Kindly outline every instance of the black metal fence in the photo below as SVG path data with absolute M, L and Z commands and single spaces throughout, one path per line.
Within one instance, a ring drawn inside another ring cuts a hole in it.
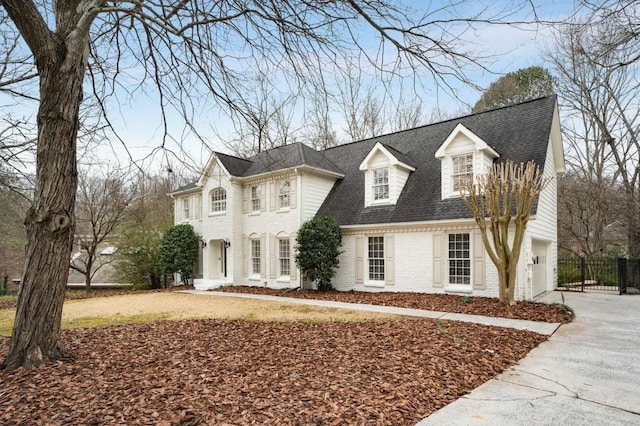
M 640 259 L 612 258 L 587 259 L 583 258 L 558 258 L 558 288 L 562 290 L 582 291 L 589 290 L 615 291 L 621 294 L 640 294 Z

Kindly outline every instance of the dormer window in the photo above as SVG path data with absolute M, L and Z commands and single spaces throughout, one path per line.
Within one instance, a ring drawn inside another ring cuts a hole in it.
M 465 154 L 451 157 L 452 171 L 451 177 L 453 186 L 453 191 L 463 191 L 466 187 L 468 182 L 473 182 L 473 154 Z
M 373 169 L 373 184 L 372 189 L 374 201 L 385 201 L 389 199 L 389 170 L 386 166 L 385 168 Z
M 415 170 L 408 156 L 392 147 L 378 143 L 371 149 L 358 168 L 364 173 L 364 197 L 365 207 L 373 206 L 390 205 L 396 204 L 407 180 L 411 172 Z
M 440 146 L 434 156 L 441 161 L 441 193 L 442 199 L 460 197 L 469 182 L 474 182 L 474 177 L 487 174 L 492 164 L 500 155 L 489 145 L 477 135 L 459 123 Z

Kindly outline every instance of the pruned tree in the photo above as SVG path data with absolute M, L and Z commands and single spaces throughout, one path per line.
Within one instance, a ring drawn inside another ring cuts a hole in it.
M 501 77 L 490 85 L 472 109 L 473 114 L 488 110 L 523 102 L 541 97 L 548 96 L 553 93 L 553 78 L 547 69 L 539 66 L 532 66 L 527 68 L 519 69 L 517 71 L 508 73 Z
M 343 67 L 346 57 L 360 53 L 373 69 L 383 76 L 421 75 L 422 70 L 438 84 L 449 87 L 449 79 L 470 83 L 465 74 L 471 66 L 484 68 L 481 60 L 460 45 L 465 33 L 480 25 L 504 24 L 514 16 L 514 10 L 500 6 L 493 8 L 462 7 L 460 2 L 442 6 L 427 6 L 418 12 L 408 5 L 380 0 L 333 2 L 288 1 L 284 2 L 218 2 L 206 0 L 107 1 L 103 0 L 36 1 L 32 0 L 0 0 L 14 27 L 2 28 L 19 40 L 20 52 L 29 52 L 33 72 L 37 72 L 37 146 L 36 177 L 33 205 L 26 217 L 27 236 L 26 264 L 8 355 L 3 365 L 7 368 L 28 367 L 58 358 L 64 351 L 60 337 L 61 315 L 75 224 L 74 210 L 77 181 L 76 157 L 80 107 L 85 97 L 94 99 L 99 119 L 109 125 L 108 100 L 132 99 L 141 93 L 152 94 L 161 109 L 162 146 L 170 142 L 168 114 L 175 112 L 184 116 L 185 132 L 200 135 L 193 120 L 210 106 L 226 110 L 240 110 L 244 105 L 237 95 L 239 87 L 246 87 L 245 73 L 246 69 L 273 78 L 289 79 L 291 87 L 304 87 L 308 90 L 326 90 L 323 75 Z M 380 45 L 371 51 L 372 38 Z
M 85 287 L 88 292 L 91 288 L 92 279 L 99 270 L 114 261 L 115 257 L 111 255 L 105 257 L 101 255 L 106 243 L 113 237 L 118 228 L 123 226 L 128 207 L 135 194 L 132 189 L 127 187 L 125 177 L 114 171 L 108 170 L 104 176 L 96 174 L 89 174 L 89 171 L 85 170 L 79 173 L 75 215 L 76 223 L 74 242 L 79 251 L 80 255 L 71 259 L 70 267 L 85 276 Z
M 514 297 L 518 263 L 527 224 L 533 207 L 540 193 L 551 179 L 544 176 L 538 166 L 533 162 L 515 164 L 511 160 L 493 165 L 489 173 L 478 177 L 476 182 L 468 181 L 461 191 L 462 199 L 472 214 L 480 230 L 484 247 L 498 272 L 499 298 L 504 304 L 515 305 Z

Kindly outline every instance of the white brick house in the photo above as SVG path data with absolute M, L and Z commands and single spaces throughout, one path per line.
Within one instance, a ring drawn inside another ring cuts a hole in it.
M 246 160 L 215 152 L 199 180 L 173 192 L 176 223 L 190 223 L 203 240 L 202 256 L 197 266 L 195 287 L 203 289 L 226 285 L 256 285 L 283 288 L 304 286 L 294 262 L 296 232 L 303 222 L 317 215 L 331 215 L 337 219 L 343 230 L 343 252 L 333 284 L 339 290 L 455 293 L 497 297 L 497 273 L 482 244 L 477 226 L 459 196 L 459 186 L 468 178 L 487 173 L 493 163 L 510 159 L 519 162 L 533 160 L 553 179 L 541 195 L 528 226 L 517 277 L 516 299 L 529 299 L 556 286 L 557 229 L 556 224 L 556 174 L 565 170 L 556 98 L 552 96 L 516 105 L 335 147 L 319 152 L 299 143 L 269 150 Z

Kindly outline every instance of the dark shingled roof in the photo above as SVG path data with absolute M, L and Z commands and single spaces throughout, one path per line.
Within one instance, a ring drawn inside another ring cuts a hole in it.
M 172 192 L 172 193 L 184 191 L 196 188 L 196 183 L 198 182 L 192 182 L 190 183 L 189 183 L 180 187 L 179 187 L 173 191 Z
M 407 156 L 407 155 L 388 145 L 382 144 L 385 148 L 401 162 L 405 164 L 414 168 L 416 167 L 416 165 L 412 159 Z
M 230 173 L 234 176 L 243 177 L 248 177 L 266 173 L 305 165 L 311 167 L 342 175 L 344 173 L 322 153 L 315 150 L 301 143 L 296 143 L 264 151 L 245 160 L 239 158 L 217 153 L 216 154 Z
M 555 95 L 528 102 L 369 139 L 327 149 L 323 154 L 344 173 L 345 177 L 337 182 L 319 210 L 318 215 L 332 215 L 343 225 L 393 223 L 471 218 L 470 213 L 460 198 L 441 200 L 441 173 L 440 160 L 435 157 L 436 151 L 460 122 L 500 154 L 499 162 L 510 159 L 516 162 L 524 162 L 532 160 L 542 168 L 544 167 L 556 100 Z M 411 172 L 396 205 L 386 206 L 364 207 L 364 173 L 357 168 L 378 141 L 393 150 L 393 155 L 402 154 L 407 156 L 416 170 Z
M 228 172 L 233 176 L 241 176 L 252 166 L 252 162 L 248 160 L 221 153 L 216 152 L 215 154 L 220 160 Z

